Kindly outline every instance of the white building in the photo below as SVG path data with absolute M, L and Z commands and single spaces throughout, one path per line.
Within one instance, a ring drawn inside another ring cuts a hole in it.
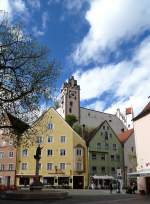
M 134 122 L 135 140 L 136 145 L 137 163 L 137 173 L 135 174 L 138 178 L 138 187 L 139 191 L 148 193 L 149 195 L 150 193 L 150 102 L 149 102 L 142 111 L 141 113 L 134 118 Z

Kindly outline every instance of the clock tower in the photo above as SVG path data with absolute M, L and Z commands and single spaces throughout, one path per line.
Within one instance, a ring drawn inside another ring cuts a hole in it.
M 73 76 L 70 78 L 69 78 L 68 82 L 65 82 L 61 91 L 61 104 L 62 114 L 65 119 L 66 114 L 67 115 L 71 115 L 71 114 L 75 115 L 79 123 L 80 121 L 80 87 L 81 86 L 77 85 L 77 80 L 75 80 Z

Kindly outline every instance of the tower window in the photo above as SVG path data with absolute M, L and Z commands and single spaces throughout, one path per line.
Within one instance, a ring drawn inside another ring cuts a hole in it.
M 74 105 L 73 104 L 72 100 L 71 102 L 70 100 L 70 106 Z
M 70 108 L 69 107 L 69 112 L 72 113 L 72 109 Z

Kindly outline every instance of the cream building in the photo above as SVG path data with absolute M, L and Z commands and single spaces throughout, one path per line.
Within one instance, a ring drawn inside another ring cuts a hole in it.
M 42 148 L 42 152 L 40 162 L 40 179 L 43 184 L 54 187 L 79 188 L 85 188 L 87 185 L 87 149 L 85 141 L 77 134 L 53 108 L 51 108 L 47 111 L 33 124 L 32 129 L 35 134 L 35 143 L 28 148 L 22 145 L 18 148 L 17 155 L 17 172 L 16 176 L 17 186 L 29 185 L 33 182 L 35 173 L 35 161 L 34 157 L 36 149 L 39 144 Z
M 134 123 L 135 141 L 136 145 L 137 163 L 137 173 L 134 175 L 138 177 L 138 190 L 142 192 L 146 192 L 146 193 L 150 194 L 150 140 L 149 136 L 150 130 L 150 102 L 149 102 L 142 111 L 141 113 L 134 118 Z

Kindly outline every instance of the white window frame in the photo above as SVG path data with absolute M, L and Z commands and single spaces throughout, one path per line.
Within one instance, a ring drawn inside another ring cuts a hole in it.
M 47 163 L 47 171 L 49 171 L 53 170 L 53 163 Z M 51 166 L 51 168 L 48 168 L 48 165 Z M 49 164 L 50 164 L 51 165 L 49 165 Z
M 4 152 L 2 151 L 0 151 L 0 159 L 3 159 L 4 157 Z
M 44 142 L 44 138 L 41 136 L 37 136 L 36 139 L 36 144 L 42 144 Z M 40 140 L 40 141 L 39 142 L 39 140 Z
M 65 170 L 66 168 L 66 164 L 64 163 L 60 163 L 60 170 Z M 63 168 L 62 169 L 62 167 L 63 167 Z
M 78 146 L 75 150 L 76 154 L 76 156 L 83 156 L 83 148 L 79 147 Z
M 53 138 L 54 140 L 53 136 L 48 136 L 47 142 L 49 143 L 53 143 Z M 49 138 L 51 138 L 50 140 L 49 142 Z
M 66 136 L 62 135 L 61 137 L 60 135 L 60 142 L 62 143 L 66 143 Z M 65 139 L 62 139 L 63 138 Z
M 14 152 L 13 151 L 9 151 L 8 156 L 10 158 L 14 158 Z
M 9 163 L 8 166 L 8 171 L 12 171 L 16 169 L 13 167 L 15 167 L 14 163 Z M 12 168 L 10 168 L 11 165 Z
M 48 129 L 54 129 L 54 124 L 50 122 L 49 122 L 47 126 Z
M 60 156 L 66 156 L 66 149 L 60 149 Z
M 28 168 L 28 163 L 22 163 L 21 164 L 21 170 L 27 170 Z M 26 165 L 26 168 L 23 168 L 23 165 L 24 164 L 25 167 Z
M 0 164 L 0 171 L 4 171 L 5 169 L 5 165 L 4 164 Z
M 47 155 L 48 157 L 52 157 L 53 155 L 53 149 L 47 149 Z M 50 152 L 52 152 L 52 154 L 48 154 L 48 151 L 51 150 Z
M 27 157 L 28 155 L 28 149 L 24 149 L 22 151 L 22 157 Z M 23 153 L 25 150 L 26 150 L 26 154 Z

